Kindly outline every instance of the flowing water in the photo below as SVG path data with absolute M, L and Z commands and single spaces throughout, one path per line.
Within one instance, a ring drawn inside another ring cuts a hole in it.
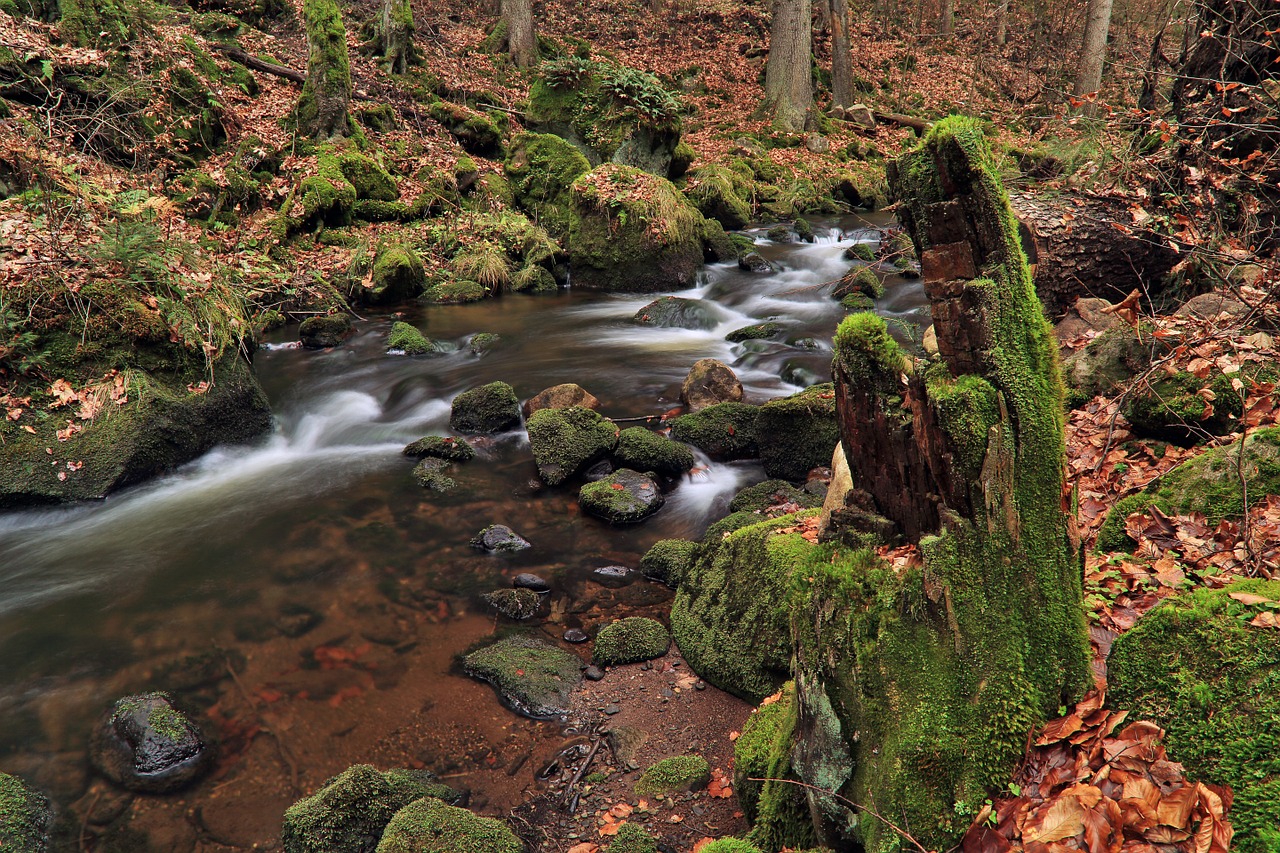
M 758 232 L 759 251 L 779 267 L 773 274 L 749 274 L 727 264 L 706 266 L 696 288 L 677 295 L 708 301 L 720 322 L 708 332 L 635 325 L 632 315 L 655 297 L 565 291 L 549 297 L 509 296 L 472 305 L 407 309 L 406 319 L 458 350 L 440 356 L 411 358 L 385 353 L 391 314 L 369 313 L 347 344 L 329 351 L 306 351 L 286 344 L 290 329 L 258 351 L 254 365 L 278 420 L 275 434 L 254 446 L 217 449 L 173 474 L 90 505 L 0 515 L 0 770 L 22 773 L 63 801 L 82 795 L 85 741 L 93 719 L 116 696 L 141 689 L 176 688 L 194 705 L 228 704 L 248 689 L 268 704 L 280 695 L 309 698 L 317 719 L 384 691 L 384 702 L 361 705 L 359 720 L 409 698 L 396 690 L 450 695 L 437 714 L 457 723 L 484 717 L 504 732 L 512 725 L 489 691 L 451 672 L 450 658 L 493 628 L 476 595 L 503 585 L 518 571 L 536 571 L 555 585 L 548 621 L 557 630 L 662 605 L 670 592 L 645 582 L 628 591 L 598 589 L 586 579 L 592 568 L 619 563 L 632 566 L 657 538 L 695 537 L 724 512 L 735 490 L 764 477 L 756 463 L 704 464 L 680 483 L 656 517 L 631 528 L 611 528 L 577 512 L 576 489 L 541 489 L 523 430 L 479 440 L 479 458 L 458 468 L 458 492 L 428 496 L 413 481 L 401 447 L 424 434 L 448 432 L 450 401 L 459 391 L 497 379 L 511 383 L 522 399 L 558 382 L 578 382 L 602 401 L 602 414 L 622 419 L 658 414 L 678 405 L 680 383 L 694 360 L 713 356 L 735 367 L 750 403 L 788 394 L 829 376 L 831 335 L 844 312 L 822 285 L 850 268 L 841 251 L 855 241 L 872 241 L 885 216 L 816 222 L 816 243 L 771 244 Z M 927 312 L 919 286 L 890 274 L 878 312 L 917 327 Z M 532 540 L 532 550 L 497 559 L 469 549 L 468 538 L 488 523 L 505 523 Z M 727 344 L 725 333 L 767 319 L 786 327 L 786 341 Z M 386 658 L 376 666 L 319 667 L 318 647 L 348 649 L 325 662 Z M 386 740 L 371 735 L 346 752 L 334 749 L 333 767 Z M 466 341 L 480 331 L 501 336 L 493 349 L 475 356 Z M 304 732 L 311 721 L 305 704 L 288 719 Z M 316 732 L 346 732 L 337 716 Z M 357 669 L 362 678 L 342 682 L 346 669 Z M 227 667 L 244 677 L 231 685 Z

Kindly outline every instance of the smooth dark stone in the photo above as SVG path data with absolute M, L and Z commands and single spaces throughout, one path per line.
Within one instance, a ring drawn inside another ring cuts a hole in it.
M 562 636 L 564 641 L 574 644 L 579 644 L 589 641 L 589 636 L 583 630 L 576 628 L 570 628 L 565 630 Z
M 551 591 L 551 585 L 546 580 L 535 574 L 529 573 L 520 573 L 513 578 L 512 583 L 512 587 L 528 589 L 540 593 L 545 593 Z
M 610 588 L 620 588 L 630 584 L 636 579 L 636 573 L 626 567 L 614 565 L 594 569 L 591 575 L 591 580 Z
M 600 668 L 594 665 L 590 665 L 584 671 L 585 678 L 591 681 L 599 681 L 603 679 L 605 675 L 604 671 Z
M 91 738 L 90 755 L 92 764 L 103 776 L 129 790 L 147 793 L 162 793 L 177 790 L 195 781 L 210 768 L 215 757 L 215 749 L 206 743 L 199 727 L 173 705 L 168 694 L 156 692 L 125 697 L 117 701 L 100 721 Z
M 531 547 L 530 543 L 507 526 L 496 524 L 484 528 L 470 540 L 470 544 L 474 549 L 490 552 L 511 552 L 524 550 Z

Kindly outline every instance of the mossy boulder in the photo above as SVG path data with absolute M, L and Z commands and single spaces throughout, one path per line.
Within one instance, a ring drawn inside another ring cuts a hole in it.
M 613 450 L 618 440 L 618 430 L 615 424 L 592 410 L 581 406 L 572 406 L 568 408 L 543 408 L 536 411 L 528 418 L 527 427 L 531 446 L 540 477 L 549 485 L 557 485 L 564 482 Z
M 583 154 L 568 142 L 553 134 L 521 133 L 512 142 L 505 165 L 505 172 L 511 182 L 517 204 L 549 232 L 559 238 L 568 237 L 572 217 L 570 187 L 582 175 L 591 170 L 591 165 Z
M 1241 442 L 1211 449 L 1177 466 L 1155 481 L 1143 492 L 1125 497 L 1113 506 L 1099 532 L 1096 548 L 1101 551 L 1129 550 L 1137 544 L 1125 534 L 1125 521 L 1128 515 L 1154 506 L 1167 514 L 1203 513 L 1211 526 L 1225 519 L 1239 519 L 1244 513 L 1245 497 L 1239 474 L 1244 473 L 1250 504 L 1257 504 L 1265 495 L 1280 494 L 1280 426 L 1256 429 L 1248 435 L 1244 448 L 1243 463 L 1239 458 Z
M 526 550 L 531 547 L 531 543 L 507 526 L 499 524 L 493 524 L 485 527 L 472 537 L 469 544 L 475 549 L 491 553 L 512 553 Z
M 706 786 L 710 780 L 710 768 L 705 758 L 693 755 L 664 758 L 654 763 L 641 774 L 634 787 L 636 795 L 642 797 L 658 797 L 698 790 Z
M 424 265 L 418 253 L 408 244 L 393 240 L 386 240 L 378 245 L 374 254 L 371 273 L 367 286 L 354 288 L 353 296 L 361 302 L 380 305 L 406 301 L 423 292 L 426 279 Z
M 443 101 L 435 101 L 427 107 L 428 114 L 446 129 L 468 153 L 488 158 L 494 158 L 501 154 L 502 131 L 497 122 L 488 115 L 461 105 Z
M 665 539 L 657 541 L 642 558 L 639 564 L 639 570 L 647 578 L 661 582 L 675 589 L 698 555 L 700 546 L 695 542 L 682 539 Z
M 670 634 L 660 622 L 646 617 L 627 617 L 602 627 L 597 634 L 593 650 L 593 662 L 602 666 L 611 666 L 648 660 L 667 654 L 671 640 Z
M 845 249 L 842 253 L 842 257 L 847 260 L 856 261 L 860 261 L 864 263 L 872 263 L 876 261 L 876 252 L 869 243 L 855 243 Z
M 534 617 L 540 608 L 542 599 L 538 593 L 524 588 L 514 588 L 512 589 L 500 589 L 485 594 L 481 597 L 485 603 L 499 614 L 511 620 L 520 621 Z
M 749 250 L 740 254 L 738 260 L 738 266 L 741 270 L 754 273 L 769 273 L 774 271 L 774 266 L 755 250 Z
M 559 292 L 559 286 L 553 274 L 543 266 L 534 264 L 525 267 L 515 273 L 512 277 L 510 288 L 514 292 L 536 295 L 553 294 Z
M 456 791 L 438 782 L 430 772 L 396 768 L 383 772 L 370 765 L 355 765 L 326 781 L 315 793 L 294 803 L 285 812 L 281 838 L 285 853 L 329 853 L 340 850 L 355 853 L 373 853 L 386 827 L 396 813 L 411 802 L 429 796 L 455 802 L 460 798 Z
M 427 797 L 413 802 L 396 812 L 388 823 L 376 848 L 376 853 L 524 853 L 524 845 L 505 823 L 497 819 L 478 816 L 466 809 L 449 805 L 434 797 Z
M 783 326 L 776 322 L 769 321 L 763 323 L 755 324 L 740 328 L 732 331 L 725 336 L 725 340 L 732 343 L 739 343 L 752 340 L 767 340 L 775 337 L 783 331 Z
M 680 476 L 693 467 L 695 460 L 693 453 L 688 447 L 644 427 L 631 427 L 621 432 L 618 437 L 614 456 L 623 467 L 670 476 Z
M 629 167 L 608 164 L 579 177 L 570 188 L 573 214 L 568 246 L 575 286 L 591 289 L 627 292 L 648 292 L 674 290 L 691 286 L 703 258 L 699 229 L 700 215 L 668 181 Z
M 22 853 L 44 853 L 48 848 L 54 816 L 49 798 L 29 787 L 18 777 L 0 773 L 0 849 L 18 851 Z
M 671 423 L 671 435 L 673 439 L 695 446 L 713 458 L 725 461 L 755 457 L 759 454 L 756 438 L 756 424 L 759 407 L 739 402 L 724 402 L 675 418 Z
M 395 321 L 388 335 L 388 349 L 392 351 L 398 351 L 408 355 L 415 355 L 432 354 L 438 351 L 434 343 L 413 325 L 402 321 Z
M 453 462 L 463 462 L 471 460 L 475 455 L 475 451 L 471 444 L 463 439 L 451 436 L 430 435 L 419 439 L 406 446 L 402 451 L 404 455 L 415 457 L 433 457 Z
M 736 261 L 739 254 L 738 246 L 730 237 L 719 222 L 713 219 L 703 218 L 700 227 L 700 236 L 703 246 L 704 260 L 709 263 Z
M 395 202 L 400 196 L 399 190 L 393 178 L 375 160 L 362 154 L 351 152 L 339 156 L 339 167 L 343 175 L 355 190 L 357 200 L 367 200 L 385 202 Z
M 1184 765 L 1190 778 L 1230 787 L 1235 797 L 1228 816 L 1235 831 L 1232 848 L 1245 853 L 1271 853 L 1280 848 L 1280 632 L 1273 626 L 1280 607 L 1280 582 L 1255 580 L 1236 582 L 1222 589 L 1201 589 L 1184 593 L 1161 604 L 1115 642 L 1108 661 L 1109 703 L 1130 712 L 1131 718 L 1153 720 L 1166 730 L 1165 744 L 1171 760 Z
M 812 469 L 827 465 L 839 440 L 834 386 L 829 382 L 809 388 L 792 396 L 767 402 L 758 409 L 755 430 L 760 459 L 769 477 L 801 482 Z
M 90 760 L 96 770 L 109 780 L 130 790 L 147 793 L 164 793 L 181 789 L 193 783 L 210 769 L 216 757 L 216 748 L 205 737 L 196 723 L 174 705 L 170 696 L 162 691 L 125 697 L 116 701 L 94 729 L 90 745 Z
M 823 497 L 797 488 L 785 480 L 777 479 L 770 479 L 742 489 L 736 494 L 730 503 L 730 512 L 747 512 L 762 513 L 767 510 L 789 505 L 793 505 L 789 511 L 793 512 L 799 509 L 811 509 L 821 507 L 823 503 Z
M 1209 436 L 1225 435 L 1234 429 L 1243 410 L 1243 401 L 1232 385 L 1230 377 L 1220 373 L 1201 379 L 1190 373 L 1182 372 L 1152 382 L 1149 389 L 1131 396 L 1123 408 L 1123 413 L 1137 434 L 1185 444 L 1197 443 Z
M 284 217 L 282 225 L 286 232 L 313 229 L 321 225 L 334 226 L 343 226 L 351 223 L 358 192 L 342 172 L 340 155 L 332 147 L 324 146 L 317 155 L 317 174 L 303 178 L 286 201 L 281 211 Z
M 832 289 L 832 298 L 842 301 L 845 297 L 856 294 L 873 299 L 878 299 L 884 295 L 884 287 L 880 278 L 868 266 L 854 267 L 844 275 Z
M 1063 376 L 1072 397 L 1078 402 L 1084 402 L 1100 394 L 1110 394 L 1150 364 L 1151 354 L 1148 347 L 1143 345 L 1136 332 L 1127 324 L 1105 331 L 1065 359 L 1063 366 Z
M 704 300 L 670 296 L 663 296 L 639 309 L 632 319 L 638 324 L 666 328 L 678 328 L 696 330 L 712 330 L 719 322 L 719 312 L 715 305 Z
M 607 853 L 659 853 L 659 849 L 655 840 L 645 829 L 635 822 L 626 822 L 617 831 L 607 849 Z
M 482 332 L 471 336 L 468 340 L 467 347 L 472 354 L 478 356 L 483 355 L 496 347 L 501 343 L 503 339 L 501 335 L 494 333 Z
M 685 194 L 705 217 L 718 222 L 724 229 L 737 230 L 747 227 L 752 218 L 750 200 L 754 192 L 753 182 L 749 176 L 724 164 L 711 164 L 698 169 L 687 176 Z
M 583 511 L 613 524 L 630 524 L 642 521 L 658 511 L 666 501 L 655 480 L 646 474 L 623 468 L 613 472 L 600 480 L 584 485 L 579 492 L 579 503 Z
M 535 637 L 514 634 L 472 653 L 464 658 L 464 669 L 468 675 L 488 682 L 494 687 L 503 703 L 517 712 L 535 718 L 550 718 L 568 713 L 571 693 L 581 682 L 581 663 L 578 657 L 567 651 Z
M 457 395 L 452 401 L 450 423 L 451 428 L 460 432 L 485 434 L 501 432 L 518 426 L 520 422 L 519 401 L 512 387 L 507 383 L 498 381 L 474 388 Z
M 350 316 L 342 314 L 309 317 L 299 325 L 299 337 L 303 346 L 308 349 L 325 349 L 340 345 L 352 332 L 354 327 Z
M 428 303 L 443 304 L 462 304 L 480 301 L 489 297 L 490 293 L 486 287 L 474 281 L 464 279 L 439 283 L 427 290 L 421 300 Z

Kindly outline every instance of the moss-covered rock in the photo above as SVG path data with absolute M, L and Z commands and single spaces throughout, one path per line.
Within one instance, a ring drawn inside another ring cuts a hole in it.
M 523 853 L 525 847 L 504 822 L 493 818 L 480 817 L 465 809 L 449 805 L 436 798 L 428 797 L 413 802 L 396 812 L 389 822 L 376 848 L 376 853 Z
M 353 331 L 353 324 L 350 316 L 345 314 L 310 316 L 299 325 L 299 338 L 304 347 L 310 349 L 325 349 L 340 345 Z
M 626 822 L 617 831 L 607 849 L 607 853 L 659 853 L 656 841 L 645 829 L 635 822 Z
M 701 221 L 699 232 L 703 247 L 704 259 L 710 263 L 734 261 L 738 258 L 739 252 L 737 245 L 725 231 L 722 225 L 714 219 L 705 218 Z
M 522 133 L 513 140 L 505 166 L 505 172 L 511 182 L 519 206 L 552 234 L 560 238 L 568 237 L 571 221 L 571 202 L 570 187 L 582 175 L 591 170 L 591 165 L 583 154 L 566 141 L 552 134 Z
M 382 772 L 369 765 L 355 765 L 326 781 L 314 794 L 296 802 L 285 811 L 281 842 L 285 853 L 332 853 L 339 850 L 367 853 L 374 850 L 386 827 L 396 813 L 410 803 L 423 797 L 433 797 L 455 802 L 459 799 L 457 792 L 436 781 L 431 773 L 397 768 Z
M 678 417 L 671 422 L 671 435 L 673 439 L 695 446 L 715 459 L 724 460 L 752 458 L 759 454 L 756 438 L 756 424 L 759 407 L 737 402 L 726 402 L 710 406 L 700 411 Z
M 739 171 L 722 164 L 711 164 L 698 169 L 687 177 L 685 194 L 705 217 L 718 222 L 727 230 L 740 230 L 750 223 L 752 215 L 750 200 L 754 190 L 752 180 Z
M 710 780 L 710 768 L 705 758 L 694 755 L 669 757 L 659 760 L 646 769 L 636 783 L 634 789 L 637 796 L 646 797 L 664 796 L 696 790 L 706 786 Z
M 125 697 L 116 701 L 95 727 L 90 744 L 90 760 L 96 770 L 111 781 L 130 790 L 148 793 L 165 793 L 187 787 L 208 771 L 216 757 L 216 747 L 206 739 L 198 726 L 184 713 L 174 706 L 172 699 L 167 693 L 155 692 Z
M 514 274 L 511 281 L 511 290 L 515 292 L 524 293 L 535 295 L 556 293 L 560 290 L 553 274 L 543 266 L 537 265 L 531 265 L 523 268 Z
M 822 497 L 797 488 L 785 480 L 771 479 L 740 490 L 730 502 L 730 511 L 735 512 L 745 512 L 762 513 L 767 510 L 790 505 L 795 505 L 788 511 L 793 512 L 797 509 L 809 509 L 821 507 L 823 503 Z
M 358 153 L 350 152 L 342 155 L 339 159 L 339 167 L 343 175 L 355 190 L 357 199 L 385 202 L 393 202 L 399 198 L 399 190 L 393 178 L 374 159 Z
M 1123 325 L 1103 332 L 1082 348 L 1071 354 L 1063 363 L 1064 380 L 1076 402 L 1084 402 L 1100 394 L 1110 394 L 1150 364 L 1151 353 L 1131 327 Z
M 1149 389 L 1131 396 L 1122 410 L 1136 433 L 1179 443 L 1196 443 L 1210 436 L 1224 435 L 1234 429 L 1243 410 L 1243 398 L 1233 389 L 1230 377 L 1220 373 L 1211 374 L 1207 379 L 1200 379 L 1191 373 L 1182 372 L 1152 382 Z
M 471 460 L 475 455 L 475 450 L 466 440 L 457 437 L 432 435 L 421 438 L 407 445 L 402 451 L 406 456 L 419 457 L 434 457 L 453 462 L 463 462 Z
M 474 388 L 457 395 L 452 401 L 450 423 L 451 429 L 467 433 L 495 433 L 516 427 L 520 422 L 519 401 L 510 385 L 499 381 Z
M 804 789 L 792 783 L 797 780 L 791 766 L 791 751 L 794 744 L 799 708 L 794 682 L 787 682 L 769 704 L 763 704 L 755 709 L 744 725 L 740 737 L 734 743 L 734 789 L 743 811 L 753 828 L 748 838 L 770 850 L 784 847 L 796 849 L 813 843 L 814 833 Z M 747 842 L 738 842 L 749 849 L 757 849 Z
M 503 340 L 502 336 L 495 333 L 482 332 L 471 336 L 468 340 L 467 347 L 472 354 L 478 356 L 484 355 L 499 345 Z
M 645 577 L 661 582 L 675 589 L 698 555 L 699 549 L 698 543 L 682 539 L 664 539 L 655 543 L 641 559 L 639 569 Z
M 680 400 L 694 413 L 720 403 L 736 403 L 741 401 L 743 396 L 743 386 L 732 369 L 726 364 L 714 358 L 703 358 L 693 363 L 681 386 Z
M 506 618 L 519 621 L 534 617 L 538 612 L 541 606 L 541 596 L 536 592 L 522 587 L 512 589 L 500 589 L 485 594 L 481 597 L 485 603 Z
M 448 130 L 468 153 L 488 158 L 494 158 L 501 154 L 502 131 L 494 119 L 490 116 L 457 104 L 444 101 L 436 101 L 427 108 L 428 114 Z
M 386 240 L 379 243 L 374 253 L 371 273 L 367 286 L 357 286 L 353 292 L 353 297 L 367 304 L 390 304 L 407 300 L 422 293 L 426 279 L 424 266 L 418 253 L 409 245 L 395 240 Z
M 462 304 L 480 301 L 489 297 L 490 293 L 486 287 L 474 281 L 468 280 L 455 280 L 434 285 L 424 293 L 422 300 L 429 303 L 444 304 Z
M 446 473 L 449 467 L 449 462 L 440 458 L 428 457 L 423 459 L 413 468 L 412 475 L 416 482 L 423 488 L 433 492 L 444 493 L 450 492 L 458 488 L 458 483 Z
M 407 355 L 416 355 L 429 354 L 437 352 L 436 346 L 414 326 L 402 321 L 395 321 L 388 335 L 388 349 L 401 352 Z
M 1271 853 L 1280 848 L 1280 633 L 1274 628 L 1250 624 L 1263 618 L 1271 626 L 1280 607 L 1280 582 L 1241 581 L 1220 589 L 1198 589 L 1164 602 L 1115 641 L 1108 663 L 1109 703 L 1130 712 L 1131 718 L 1151 719 L 1167 730 L 1165 744 L 1171 760 L 1185 765 L 1189 777 L 1230 787 L 1235 797 L 1228 816 L 1235 831 L 1232 848 L 1245 853 Z
M 623 467 L 670 476 L 678 476 L 688 471 L 696 463 L 693 454 L 689 447 L 643 427 L 630 427 L 619 434 L 614 455 Z
M 739 343 L 750 340 L 767 340 L 775 337 L 784 330 L 782 325 L 776 322 L 769 321 L 740 328 L 732 331 L 724 338 L 731 343 Z
M 772 477 L 795 481 L 802 481 L 812 469 L 827 465 L 839 440 L 834 387 L 831 383 L 816 385 L 789 397 L 770 401 L 758 408 L 755 428 L 756 440 L 761 460 L 767 474 Z
M 531 543 L 507 526 L 499 524 L 493 524 L 485 527 L 472 537 L 469 543 L 472 548 L 490 553 L 513 553 L 531 548 Z
M 22 853 L 44 853 L 48 848 L 53 820 L 53 811 L 48 798 L 27 786 L 21 779 L 0 772 L 0 849 L 18 851 Z
M 1239 519 L 1244 513 L 1245 494 L 1239 476 L 1244 473 L 1249 502 L 1254 505 L 1267 495 L 1280 494 L 1280 427 L 1269 427 L 1251 431 L 1244 446 L 1243 462 L 1239 459 L 1240 442 L 1213 448 L 1177 466 L 1155 481 L 1144 491 L 1120 500 L 1111 510 L 1098 534 L 1097 547 L 1100 551 L 1129 550 L 1137 544 L 1125 534 L 1125 521 L 1128 515 L 1154 506 L 1167 514 L 1203 513 L 1211 526 L 1225 519 Z
M 568 712 L 571 692 L 581 683 L 581 664 L 577 656 L 533 636 L 512 635 L 466 656 L 463 666 L 467 674 L 490 683 L 506 705 L 519 713 L 536 718 L 556 717 Z
M 855 294 L 862 295 L 872 299 L 878 299 L 884 295 L 884 287 L 882 281 L 870 267 L 863 266 L 852 269 L 843 276 L 832 290 L 832 298 L 842 301 L 845 297 Z
M 671 639 L 667 629 L 658 621 L 643 617 L 627 617 L 602 627 L 597 635 L 593 651 L 593 662 L 603 667 L 643 661 L 663 656 L 668 651 Z
M 722 838 L 712 842 L 701 849 L 701 853 L 764 853 L 759 848 L 747 841 L 736 838 Z
M 614 423 L 590 409 L 577 405 L 566 408 L 542 408 L 530 415 L 527 426 L 531 447 L 540 477 L 549 485 L 558 485 L 605 456 L 614 449 L 618 441 L 618 430 Z
M 666 501 L 652 477 L 623 467 L 598 481 L 586 484 L 579 490 L 579 503 L 583 511 L 613 524 L 630 524 L 642 521 L 658 511 Z
M 842 253 L 842 257 L 847 260 L 854 260 L 869 264 L 876 261 L 876 253 L 869 243 L 855 243 L 845 249 Z
M 609 164 L 579 177 L 571 187 L 573 217 L 568 243 L 575 285 L 590 289 L 631 292 L 648 292 L 678 289 L 692 285 L 703 256 L 699 233 L 700 215 L 668 181 L 633 168 Z
M 719 323 L 719 313 L 715 305 L 704 300 L 672 296 L 662 296 L 639 309 L 632 319 L 638 324 L 666 328 L 678 328 L 700 330 L 708 330 L 713 328 Z

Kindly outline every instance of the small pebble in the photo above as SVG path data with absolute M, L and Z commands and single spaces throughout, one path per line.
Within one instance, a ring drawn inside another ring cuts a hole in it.
M 603 670 L 596 666 L 592 665 L 587 667 L 584 673 L 585 678 L 591 681 L 599 681 L 603 679 L 605 674 Z
M 562 637 L 564 641 L 575 644 L 579 644 L 589 640 L 589 636 L 582 630 L 578 628 L 570 628 L 565 630 Z M 594 666 L 588 669 L 596 669 Z
M 606 706 L 603 710 L 606 715 L 614 715 L 620 712 L 621 708 L 615 704 L 611 704 Z
M 671 688 L 663 688 L 660 693 L 661 696 L 666 697 L 671 697 L 675 695 Z
M 701 691 L 705 690 L 707 686 L 704 681 L 699 680 L 695 682 L 694 686 L 695 690 Z

